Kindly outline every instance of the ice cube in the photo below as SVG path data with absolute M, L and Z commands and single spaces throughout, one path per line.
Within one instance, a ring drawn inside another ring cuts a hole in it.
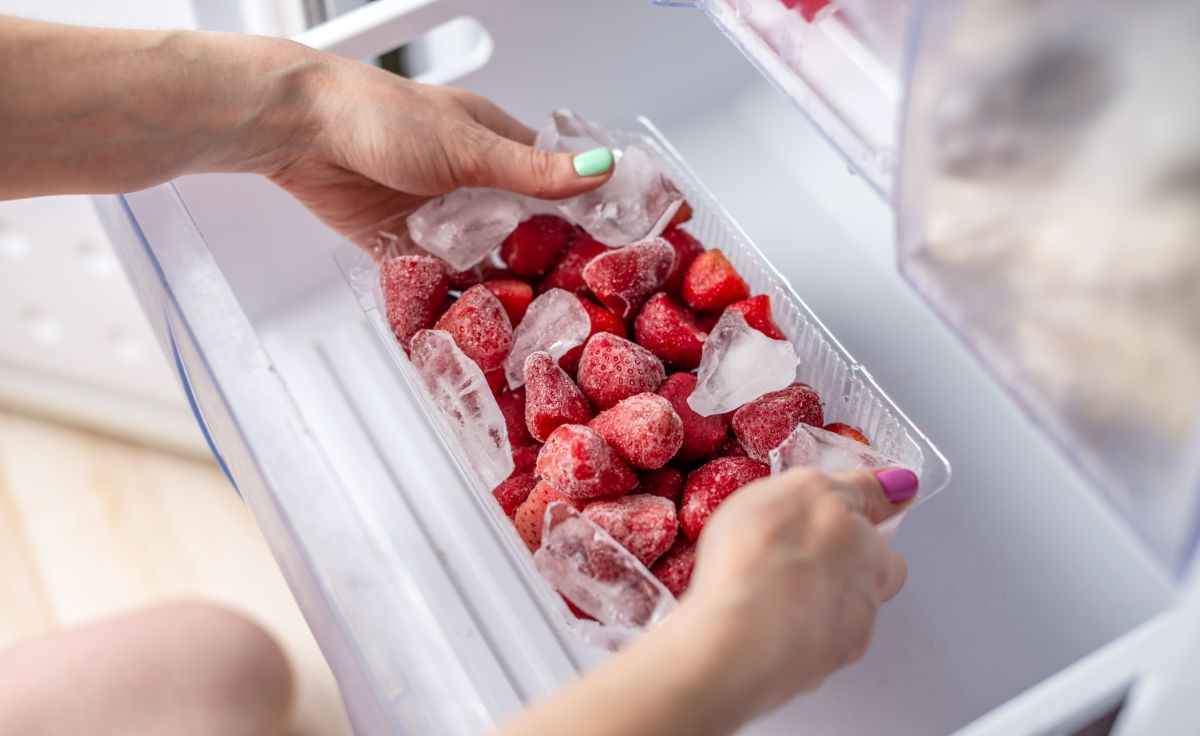
M 527 208 L 522 199 L 509 193 L 491 189 L 462 188 L 428 202 L 407 217 L 407 226 L 413 241 L 426 251 L 443 259 L 458 271 L 470 268 L 488 256 L 513 230 L 527 215 Z
M 798 362 L 793 346 L 789 341 L 772 339 L 748 325 L 742 313 L 736 310 L 726 309 L 704 343 L 695 389 L 688 399 L 690 407 L 702 416 L 710 416 L 731 411 L 769 392 L 782 389 L 794 381 Z
M 599 188 L 561 201 L 559 207 L 564 217 L 583 228 L 592 238 L 611 246 L 619 246 L 657 236 L 663 231 L 683 202 L 683 195 L 661 171 L 649 152 L 637 144 L 631 144 L 616 153 L 615 171 L 611 179 Z
M 572 348 L 583 343 L 590 333 L 590 319 L 586 310 L 575 295 L 562 289 L 553 288 L 540 295 L 530 303 L 525 315 L 514 332 L 512 349 L 504 365 L 509 388 L 516 388 L 524 384 L 524 369 L 525 359 L 534 352 L 545 351 L 556 361 Z
M 606 146 L 614 149 L 618 147 L 614 138 L 600 127 L 587 121 L 569 109 L 560 109 L 551 113 L 544 122 L 535 138 L 534 147 L 539 149 L 558 152 L 572 152 L 583 151 L 602 146 Z
M 823 473 L 830 473 L 877 467 L 903 467 L 902 463 L 872 447 L 841 435 L 813 426 L 801 423 L 778 447 L 770 451 L 772 472 L 781 472 L 795 466 L 809 467 Z
M 541 547 L 534 554 L 536 567 L 556 589 L 581 609 L 604 624 L 626 627 L 646 627 L 656 624 L 676 607 L 676 599 L 636 557 L 594 523 L 566 504 L 555 501 L 547 507 Z
M 410 357 L 429 395 L 461 445 L 464 457 L 469 457 L 471 466 L 479 473 L 484 488 L 493 488 L 510 475 L 514 468 L 505 419 L 479 366 L 465 355 L 446 331 L 426 329 L 415 334 L 410 345 Z

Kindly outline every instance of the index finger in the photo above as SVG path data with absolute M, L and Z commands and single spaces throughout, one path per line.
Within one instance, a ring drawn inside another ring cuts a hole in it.
M 919 480 L 914 472 L 905 468 L 880 468 L 834 473 L 830 476 L 835 482 L 835 487 L 852 509 L 861 513 L 874 524 L 878 524 L 899 513 L 916 494 L 919 488 Z

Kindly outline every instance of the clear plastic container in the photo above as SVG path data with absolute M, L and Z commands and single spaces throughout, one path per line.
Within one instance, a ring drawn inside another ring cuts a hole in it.
M 899 83 L 910 12 L 908 0 L 836 0 L 817 14 L 812 22 L 805 20 L 797 10 L 786 7 L 781 0 L 655 0 L 658 5 L 698 7 L 703 10 L 760 71 L 804 111 L 828 140 L 844 154 L 849 164 L 885 196 L 892 193 L 899 114 L 903 91 Z
M 844 422 L 860 427 L 877 449 L 918 472 L 922 482 L 915 506 L 945 488 L 950 478 L 950 465 L 934 445 L 912 424 L 877 385 L 866 368 L 853 359 L 804 304 L 800 297 L 716 202 L 654 126 L 643 118 L 635 124 L 610 130 L 620 145 L 636 143 L 646 148 L 685 195 L 695 214 L 684 227 L 708 247 L 720 247 L 755 292 L 770 295 L 777 323 L 794 344 L 801 362 L 797 378 L 813 386 L 826 401 L 826 419 L 831 422 Z M 379 284 L 379 267 L 373 257 L 358 243 L 347 242 L 338 247 L 335 257 L 380 342 L 455 459 L 464 482 L 474 489 L 491 520 L 508 542 L 509 551 L 524 560 L 527 573 L 541 592 L 544 604 L 559 612 L 559 620 L 584 633 L 591 642 L 604 641 L 594 630 L 577 621 L 534 569 L 532 559 L 470 459 L 470 448 L 462 447 L 454 431 L 433 404 L 413 366 L 396 341 L 388 325 Z M 379 246 L 405 230 L 404 220 L 395 220 L 378 227 Z

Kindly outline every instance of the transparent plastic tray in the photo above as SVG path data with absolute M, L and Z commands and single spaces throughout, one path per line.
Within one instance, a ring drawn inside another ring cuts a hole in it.
M 853 359 L 802 301 L 788 282 L 768 261 L 700 182 L 658 130 L 644 117 L 634 123 L 609 129 L 620 146 L 636 143 L 646 148 L 684 194 L 695 214 L 684 227 L 708 248 L 721 248 L 755 293 L 770 295 L 777 323 L 792 342 L 801 361 L 797 378 L 815 388 L 825 401 L 826 421 L 848 423 L 861 428 L 876 448 L 917 472 L 922 483 L 914 507 L 944 489 L 950 478 L 950 467 L 944 456 L 880 389 L 865 367 Z M 471 460 L 470 448 L 462 447 L 454 431 L 426 393 L 415 368 L 393 336 L 385 316 L 377 262 L 365 249 L 352 241 L 338 247 L 335 258 L 378 337 L 457 463 L 464 482 L 469 485 L 514 555 L 518 555 L 535 589 L 541 591 L 544 605 L 558 612 L 560 621 L 577 630 L 591 622 L 579 622 L 535 570 L 531 556 Z M 391 232 L 404 232 L 403 218 L 395 218 L 377 229 L 379 239 L 388 240 Z M 588 635 L 593 644 L 603 640 Z
M 800 107 L 857 172 L 863 175 L 881 195 L 890 195 L 893 186 L 899 112 L 903 91 L 900 82 L 910 9 L 908 0 L 835 0 L 810 22 L 778 0 L 654 0 L 655 4 L 676 7 L 699 7 L 763 74 Z

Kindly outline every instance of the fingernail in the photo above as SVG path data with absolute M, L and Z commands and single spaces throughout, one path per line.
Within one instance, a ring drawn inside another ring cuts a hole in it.
M 891 468 L 885 470 L 877 471 L 876 476 L 883 489 L 886 496 L 892 503 L 900 503 L 908 500 L 916 495 L 919 485 L 919 480 L 915 473 L 905 468 Z
M 614 159 L 612 151 L 606 147 L 599 147 L 577 154 L 573 159 L 573 166 L 578 176 L 583 177 L 597 176 L 606 172 L 612 168 Z

